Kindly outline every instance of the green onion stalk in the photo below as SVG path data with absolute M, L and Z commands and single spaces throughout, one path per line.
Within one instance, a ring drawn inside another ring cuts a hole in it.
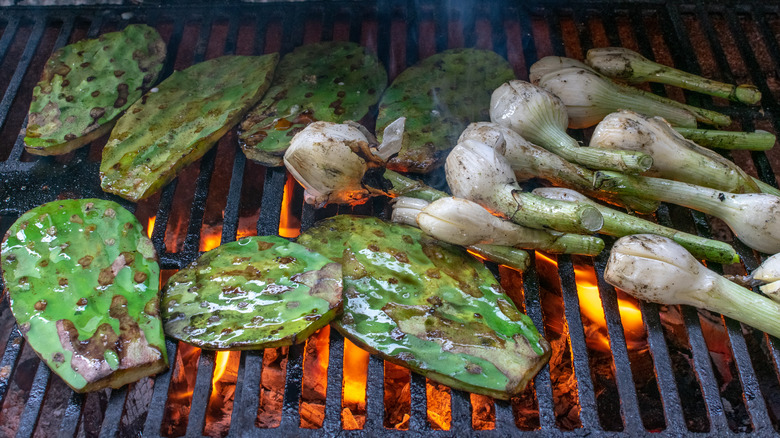
M 465 140 L 452 149 L 445 162 L 445 172 L 447 181 L 454 197 L 469 199 L 481 205 L 496 215 L 507 218 L 513 222 L 531 228 L 554 230 L 567 233 L 589 234 L 599 230 L 603 223 L 600 213 L 592 206 L 576 206 L 569 203 L 550 200 L 523 191 L 518 184 L 513 171 L 506 158 L 487 145 L 473 140 Z
M 419 227 L 424 232 L 440 240 L 468 247 L 482 244 L 507 246 L 522 249 L 541 250 L 554 253 L 570 254 L 597 255 L 604 249 L 604 242 L 597 237 L 576 234 L 552 232 L 524 227 L 493 215 L 477 203 L 465 199 L 450 197 L 442 198 L 430 203 L 419 199 L 401 197 L 394 199 L 392 220 Z
M 610 284 L 639 299 L 666 305 L 689 305 L 715 312 L 737 320 L 775 337 L 780 337 L 780 304 L 734 283 L 706 268 L 681 246 L 668 238 L 649 234 L 625 236 L 614 244 L 604 272 L 604 279 Z
M 607 76 L 634 84 L 638 83 L 653 82 L 666 84 L 738 102 L 749 104 L 758 104 L 761 99 L 761 92 L 753 85 L 733 85 L 712 80 L 651 61 L 640 54 L 626 48 L 614 47 L 595 48 L 588 51 L 586 58 L 587 63 L 598 72 Z
M 593 126 L 609 113 L 622 109 L 628 109 L 651 116 L 661 116 L 675 126 L 695 128 L 697 121 L 719 127 L 731 124 L 731 118 L 721 113 L 685 104 L 626 85 L 616 83 L 587 66 L 583 67 L 576 66 L 548 72 L 538 80 L 538 85 L 559 97 L 565 105 L 569 114 L 569 127 L 577 129 Z
M 589 196 L 642 213 L 650 213 L 656 210 L 659 203 L 631 196 L 613 195 L 593 189 L 592 184 L 594 177 L 594 171 L 570 162 L 557 155 L 526 140 L 521 135 L 506 127 L 492 122 L 477 122 L 469 125 L 463 132 L 458 141 L 473 140 L 486 144 L 505 157 L 510 164 L 518 181 L 524 181 L 534 178 L 542 178 L 556 186 L 572 188 Z
M 641 173 L 651 166 L 652 160 L 647 154 L 631 151 L 620 151 L 581 147 L 578 142 L 567 134 L 566 129 L 569 124 L 569 116 L 566 108 L 561 100 L 550 92 L 524 81 L 512 80 L 498 87 L 491 96 L 490 113 L 491 121 L 514 130 L 527 140 L 548 150 L 571 162 L 593 169 L 615 170 L 631 173 Z
M 722 219 L 739 239 L 750 247 L 764 253 L 773 254 L 780 252 L 780 197 L 764 193 L 735 194 L 696 185 L 659 178 L 626 175 L 615 172 L 596 172 L 595 188 L 617 194 L 621 193 L 684 206 Z
M 674 127 L 682 136 L 701 146 L 712 148 L 716 148 L 734 150 L 746 150 L 765 151 L 774 147 L 776 140 L 776 136 L 768 131 L 762 130 L 758 130 L 751 132 L 744 132 Z
M 704 259 L 723 264 L 739 263 L 740 258 L 732 246 L 724 242 L 705 238 L 663 226 L 647 220 L 615 210 L 592 201 L 582 194 L 570 189 L 554 187 L 548 188 L 538 188 L 533 191 L 534 194 L 557 200 L 590 204 L 598 208 L 604 219 L 604 225 L 599 232 L 603 234 L 621 237 L 633 234 L 653 234 L 668 237 L 684 247 L 698 259 Z
M 645 116 L 632 111 L 622 110 L 608 115 L 596 126 L 590 141 L 590 146 L 612 149 L 641 151 L 653 157 L 652 167 L 643 175 L 676 180 L 734 193 L 749 193 L 760 192 L 759 188 L 752 178 L 734 163 L 713 151 L 698 145 L 686 139 L 676 131 L 662 118 Z

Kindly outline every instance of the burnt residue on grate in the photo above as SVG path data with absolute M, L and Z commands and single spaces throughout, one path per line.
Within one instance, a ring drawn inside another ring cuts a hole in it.
M 780 424 L 780 343 L 734 321 L 688 307 L 669 307 L 633 301 L 602 281 L 606 255 L 590 258 L 535 254 L 531 269 L 522 274 L 503 268 L 496 270 L 510 296 L 554 345 L 553 358 L 524 393 L 507 403 L 448 389 L 372 357 L 360 356 L 335 330 L 322 333 L 300 346 L 220 355 L 167 341 L 171 370 L 122 389 L 76 395 L 35 358 L 14 325 L 5 299 L 0 305 L 0 436 L 262 436 L 439 434 L 445 436 L 567 435 L 568 431 L 589 435 L 634 436 L 648 433 L 774 436 Z M 648 90 L 726 113 L 736 119 L 733 128 L 779 130 L 780 6 L 774 2 L 752 2 L 728 7 L 715 3 L 670 4 L 659 2 L 537 2 L 532 6 L 498 2 L 420 0 L 413 2 L 284 2 L 268 4 L 225 4 L 215 7 L 177 2 L 175 6 L 113 6 L 57 9 L 17 7 L 0 11 L 0 234 L 25 210 L 59 197 L 101 197 L 119 200 L 145 224 L 159 254 L 164 279 L 196 258 L 202 251 L 246 235 L 273 234 L 292 237 L 321 218 L 343 213 L 386 215 L 386 201 L 377 199 L 358 207 L 329 206 L 319 211 L 303 205 L 301 188 L 280 168 L 266 168 L 245 159 L 232 132 L 158 194 L 135 205 L 112 197 L 99 189 L 98 166 L 105 138 L 60 158 L 33 157 L 23 151 L 22 137 L 31 91 L 47 58 L 57 47 L 141 21 L 158 28 L 170 51 L 162 75 L 223 54 L 286 53 L 304 43 L 332 40 L 353 40 L 376 52 L 392 78 L 422 58 L 452 47 L 490 48 L 508 59 L 520 79 L 527 79 L 528 67 L 544 55 L 562 55 L 581 59 L 589 48 L 614 45 L 631 48 L 652 59 L 728 82 L 752 82 L 764 95 L 760 110 L 654 84 Z M 730 232 L 719 222 L 682 208 L 664 205 L 653 219 L 688 232 L 732 240 Z M 774 169 L 780 170 L 780 151 L 722 153 L 764 181 L 776 187 Z M 745 265 L 726 267 L 729 274 L 744 274 L 760 262 L 752 250 L 735 242 Z M 442 172 L 425 177 L 432 186 L 443 186 Z M 371 127 L 374 114 L 363 121 Z M 588 131 L 574 134 L 586 140 Z

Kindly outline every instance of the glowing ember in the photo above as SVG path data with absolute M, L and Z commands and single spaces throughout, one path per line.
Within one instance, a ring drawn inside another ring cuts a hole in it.
M 300 222 L 294 215 L 292 211 L 292 200 L 296 184 L 295 180 L 292 176 L 288 174 L 284 188 L 282 205 L 279 226 L 279 234 L 281 237 L 294 238 L 300 234 Z
M 156 217 L 157 216 L 153 216 L 148 219 L 147 230 L 147 236 L 151 239 L 155 223 Z
M 491 430 L 495 428 L 495 406 L 494 401 L 491 397 L 475 394 L 470 394 L 470 398 L 472 407 L 472 426 L 474 430 Z
M 450 430 L 452 417 L 451 412 L 451 397 L 450 388 L 444 385 L 426 379 L 427 416 L 433 430 Z
M 362 429 L 365 422 L 365 416 L 367 375 L 369 358 L 369 353 L 361 349 L 345 338 L 344 346 L 343 384 L 342 405 L 342 426 L 345 430 Z
M 325 326 L 306 340 L 303 362 L 303 377 L 300 407 L 300 427 L 305 428 L 322 428 L 325 412 L 325 403 L 327 391 L 327 381 L 329 354 L 330 326 Z
M 221 225 L 204 229 L 201 232 L 201 236 L 199 248 L 199 251 L 209 251 L 220 246 L 221 240 L 221 235 L 222 229 Z

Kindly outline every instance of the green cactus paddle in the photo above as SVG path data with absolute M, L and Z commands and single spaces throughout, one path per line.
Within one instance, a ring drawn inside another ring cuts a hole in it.
M 344 275 L 344 315 L 332 323 L 340 332 L 362 348 L 454 388 L 506 399 L 522 390 L 549 358 L 551 348 L 538 333 L 529 318 L 519 312 L 487 268 L 461 249 L 426 236 L 416 228 L 384 222 L 377 218 L 342 215 L 322 221 L 302 234 L 297 242 L 342 263 Z
M 40 80 L 34 89 L 24 141 L 28 152 L 38 155 L 54 155 L 65 154 L 98 138 L 110 130 L 116 118 L 142 95 L 157 79 L 166 55 L 165 44 L 155 29 L 145 25 L 129 25 L 123 31 L 104 34 L 97 39 L 86 40 L 65 46 L 55 51 L 46 63 Z
M 451 49 L 429 57 L 402 72 L 386 90 L 380 101 L 376 127 L 376 132 L 381 142 L 384 129 L 399 117 L 406 117 L 403 145 L 398 155 L 390 160 L 388 168 L 404 172 L 427 173 L 442 164 L 447 155 L 447 151 L 456 145 L 457 139 L 469 123 L 489 120 L 489 105 L 492 92 L 503 83 L 515 78 L 512 68 L 506 60 L 494 52 L 475 49 Z
M 282 58 L 273 81 L 265 97 L 246 117 L 239 126 L 239 142 L 246 156 L 267 166 L 281 166 L 283 156 L 293 136 L 310 123 L 316 121 L 326 121 L 339 123 L 349 120 L 358 121 L 368 113 L 370 107 L 377 102 L 387 83 L 386 71 L 375 55 L 355 43 L 334 41 L 311 44 L 299 47 Z
M 162 323 L 159 317 L 159 269 L 154 248 L 134 216 L 116 203 L 98 199 L 54 201 L 35 208 L 23 214 L 9 229 L 2 243 L 0 262 L 12 312 L 28 343 L 43 361 L 72 388 L 79 393 L 108 387 L 116 388 L 146 376 L 154 375 L 168 367 Z
M 124 116 L 119 119 L 103 151 L 100 173 L 103 190 L 135 202 L 146 198 L 174 179 L 182 168 L 203 156 L 262 96 L 268 86 L 278 59 L 277 53 L 261 56 L 225 56 L 200 63 L 179 72 L 175 72 L 129 108 Z
M 194 264 L 171 277 L 164 290 L 162 304 L 166 334 L 202 348 L 219 350 L 258 349 L 300 343 L 317 330 L 330 322 L 342 310 L 342 274 L 340 265 L 315 252 L 279 237 L 267 236 L 245 238 L 219 247 L 201 256 Z

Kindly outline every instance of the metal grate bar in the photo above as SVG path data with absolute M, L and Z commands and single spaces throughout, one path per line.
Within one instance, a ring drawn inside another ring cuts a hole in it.
M 420 431 L 427 431 L 431 430 L 430 424 L 427 417 L 427 407 L 426 378 L 420 374 L 412 372 L 410 385 L 411 399 L 411 409 L 409 423 L 409 430 Z
M 205 423 L 205 419 L 208 401 L 211 389 L 211 382 L 214 369 L 215 355 L 214 351 L 202 350 L 201 351 L 198 363 L 196 381 L 193 391 L 192 398 L 187 425 L 187 436 L 201 436 Z
M 569 331 L 573 365 L 576 378 L 581 410 L 580 416 L 583 427 L 590 430 L 602 430 L 597 415 L 597 408 L 589 361 L 579 303 L 571 258 L 566 255 L 562 255 L 558 257 L 559 274 L 564 304 L 564 312 Z
M 364 430 L 383 430 L 384 410 L 384 377 L 383 360 L 375 355 L 370 355 L 367 375 L 366 398 L 366 418 Z
M 267 168 L 265 178 L 261 202 L 261 214 L 257 226 L 257 235 L 278 235 L 278 227 L 283 196 L 283 190 L 286 179 L 286 172 L 284 168 L 280 167 Z
M 256 420 L 259 401 L 259 393 L 263 356 L 263 350 L 242 352 L 241 360 L 238 372 L 238 379 L 236 385 L 236 393 L 238 396 L 234 402 L 233 410 L 231 419 L 230 434 L 234 436 L 243 433 L 255 430 L 255 418 Z
M 160 432 L 172 374 L 172 369 L 157 376 L 154 381 L 153 395 L 148 407 L 148 413 L 145 422 L 143 436 L 159 436 Z M 176 356 L 178 343 L 166 338 L 166 348 L 169 361 L 174 361 Z
M 22 414 L 20 420 L 16 435 L 17 438 L 31 437 L 33 435 L 37 421 L 38 414 L 40 413 L 49 379 L 51 373 L 49 367 L 40 361 L 37 361 L 37 368 L 33 382 Z
M 279 428 L 280 432 L 290 434 L 301 430 L 300 423 L 299 409 L 301 394 L 301 388 L 303 377 L 303 356 L 304 344 L 298 344 L 288 347 L 285 384 L 281 423 Z
M 327 377 L 325 417 L 323 421 L 322 430 L 329 434 L 335 434 L 341 431 L 341 410 L 343 371 L 344 343 L 344 338 L 335 328 L 331 327 L 330 332 L 329 353 Z
M 451 430 L 459 431 L 464 430 L 471 430 L 471 415 L 470 408 L 469 393 L 460 390 L 452 389 L 451 392 Z
M 5 122 L 13 101 L 36 51 L 45 31 L 47 22 L 45 18 L 37 17 L 34 21 L 34 25 L 24 50 L 19 60 L 13 75 L 0 102 L 0 126 L 2 126 Z M 72 27 L 73 22 L 72 19 L 67 21 L 63 26 L 63 31 L 61 35 L 69 35 L 71 30 L 66 28 L 66 24 Z
M 82 407 L 84 396 L 78 393 L 72 392 L 68 400 L 63 418 L 62 419 L 59 430 L 62 437 L 71 437 L 75 436 L 79 423 L 79 419 L 81 415 Z
M 538 407 L 540 427 L 541 431 L 549 431 L 554 430 L 555 424 L 555 418 L 552 388 L 549 364 L 543 367 L 534 379 L 534 386 Z M 533 251 L 528 253 L 531 255 L 531 267 L 523 273 L 523 281 L 525 308 L 526 313 L 532 321 L 541 335 L 544 336 L 544 327 L 541 303 L 539 280 L 535 268 L 535 259 Z
M 13 40 L 16 35 L 20 21 L 20 16 L 12 16 L 6 23 L 5 29 L 3 30 L 3 34 L 0 38 L 0 63 L 4 60 L 8 50 Z
M 112 390 L 104 416 L 102 423 L 99 438 L 109 438 L 117 435 L 128 390 L 127 384 L 121 388 Z
M 0 370 L 14 370 L 18 361 L 21 348 L 24 342 L 23 337 L 15 323 L 11 332 L 3 354 L 0 360 Z M 12 375 L 12 372 L 0 373 L 0 407 L 4 401 Z
M 613 362 L 615 366 L 615 376 L 618 393 L 621 401 L 620 405 L 626 430 L 635 433 L 644 430 L 641 417 L 637 395 L 628 354 L 627 346 L 620 315 L 615 289 L 603 279 L 604 271 L 609 254 L 606 250 L 595 258 L 595 270 L 597 274 L 599 291 L 606 320 L 610 347 L 613 357 Z
M 413 6 L 414 0 L 407 0 L 407 5 L 403 12 L 399 12 L 402 14 L 406 24 L 406 35 L 405 44 L 406 48 L 405 52 L 406 56 L 404 67 L 410 67 L 419 61 L 419 47 L 418 43 L 419 39 L 419 30 L 420 22 L 418 18 L 417 9 Z

